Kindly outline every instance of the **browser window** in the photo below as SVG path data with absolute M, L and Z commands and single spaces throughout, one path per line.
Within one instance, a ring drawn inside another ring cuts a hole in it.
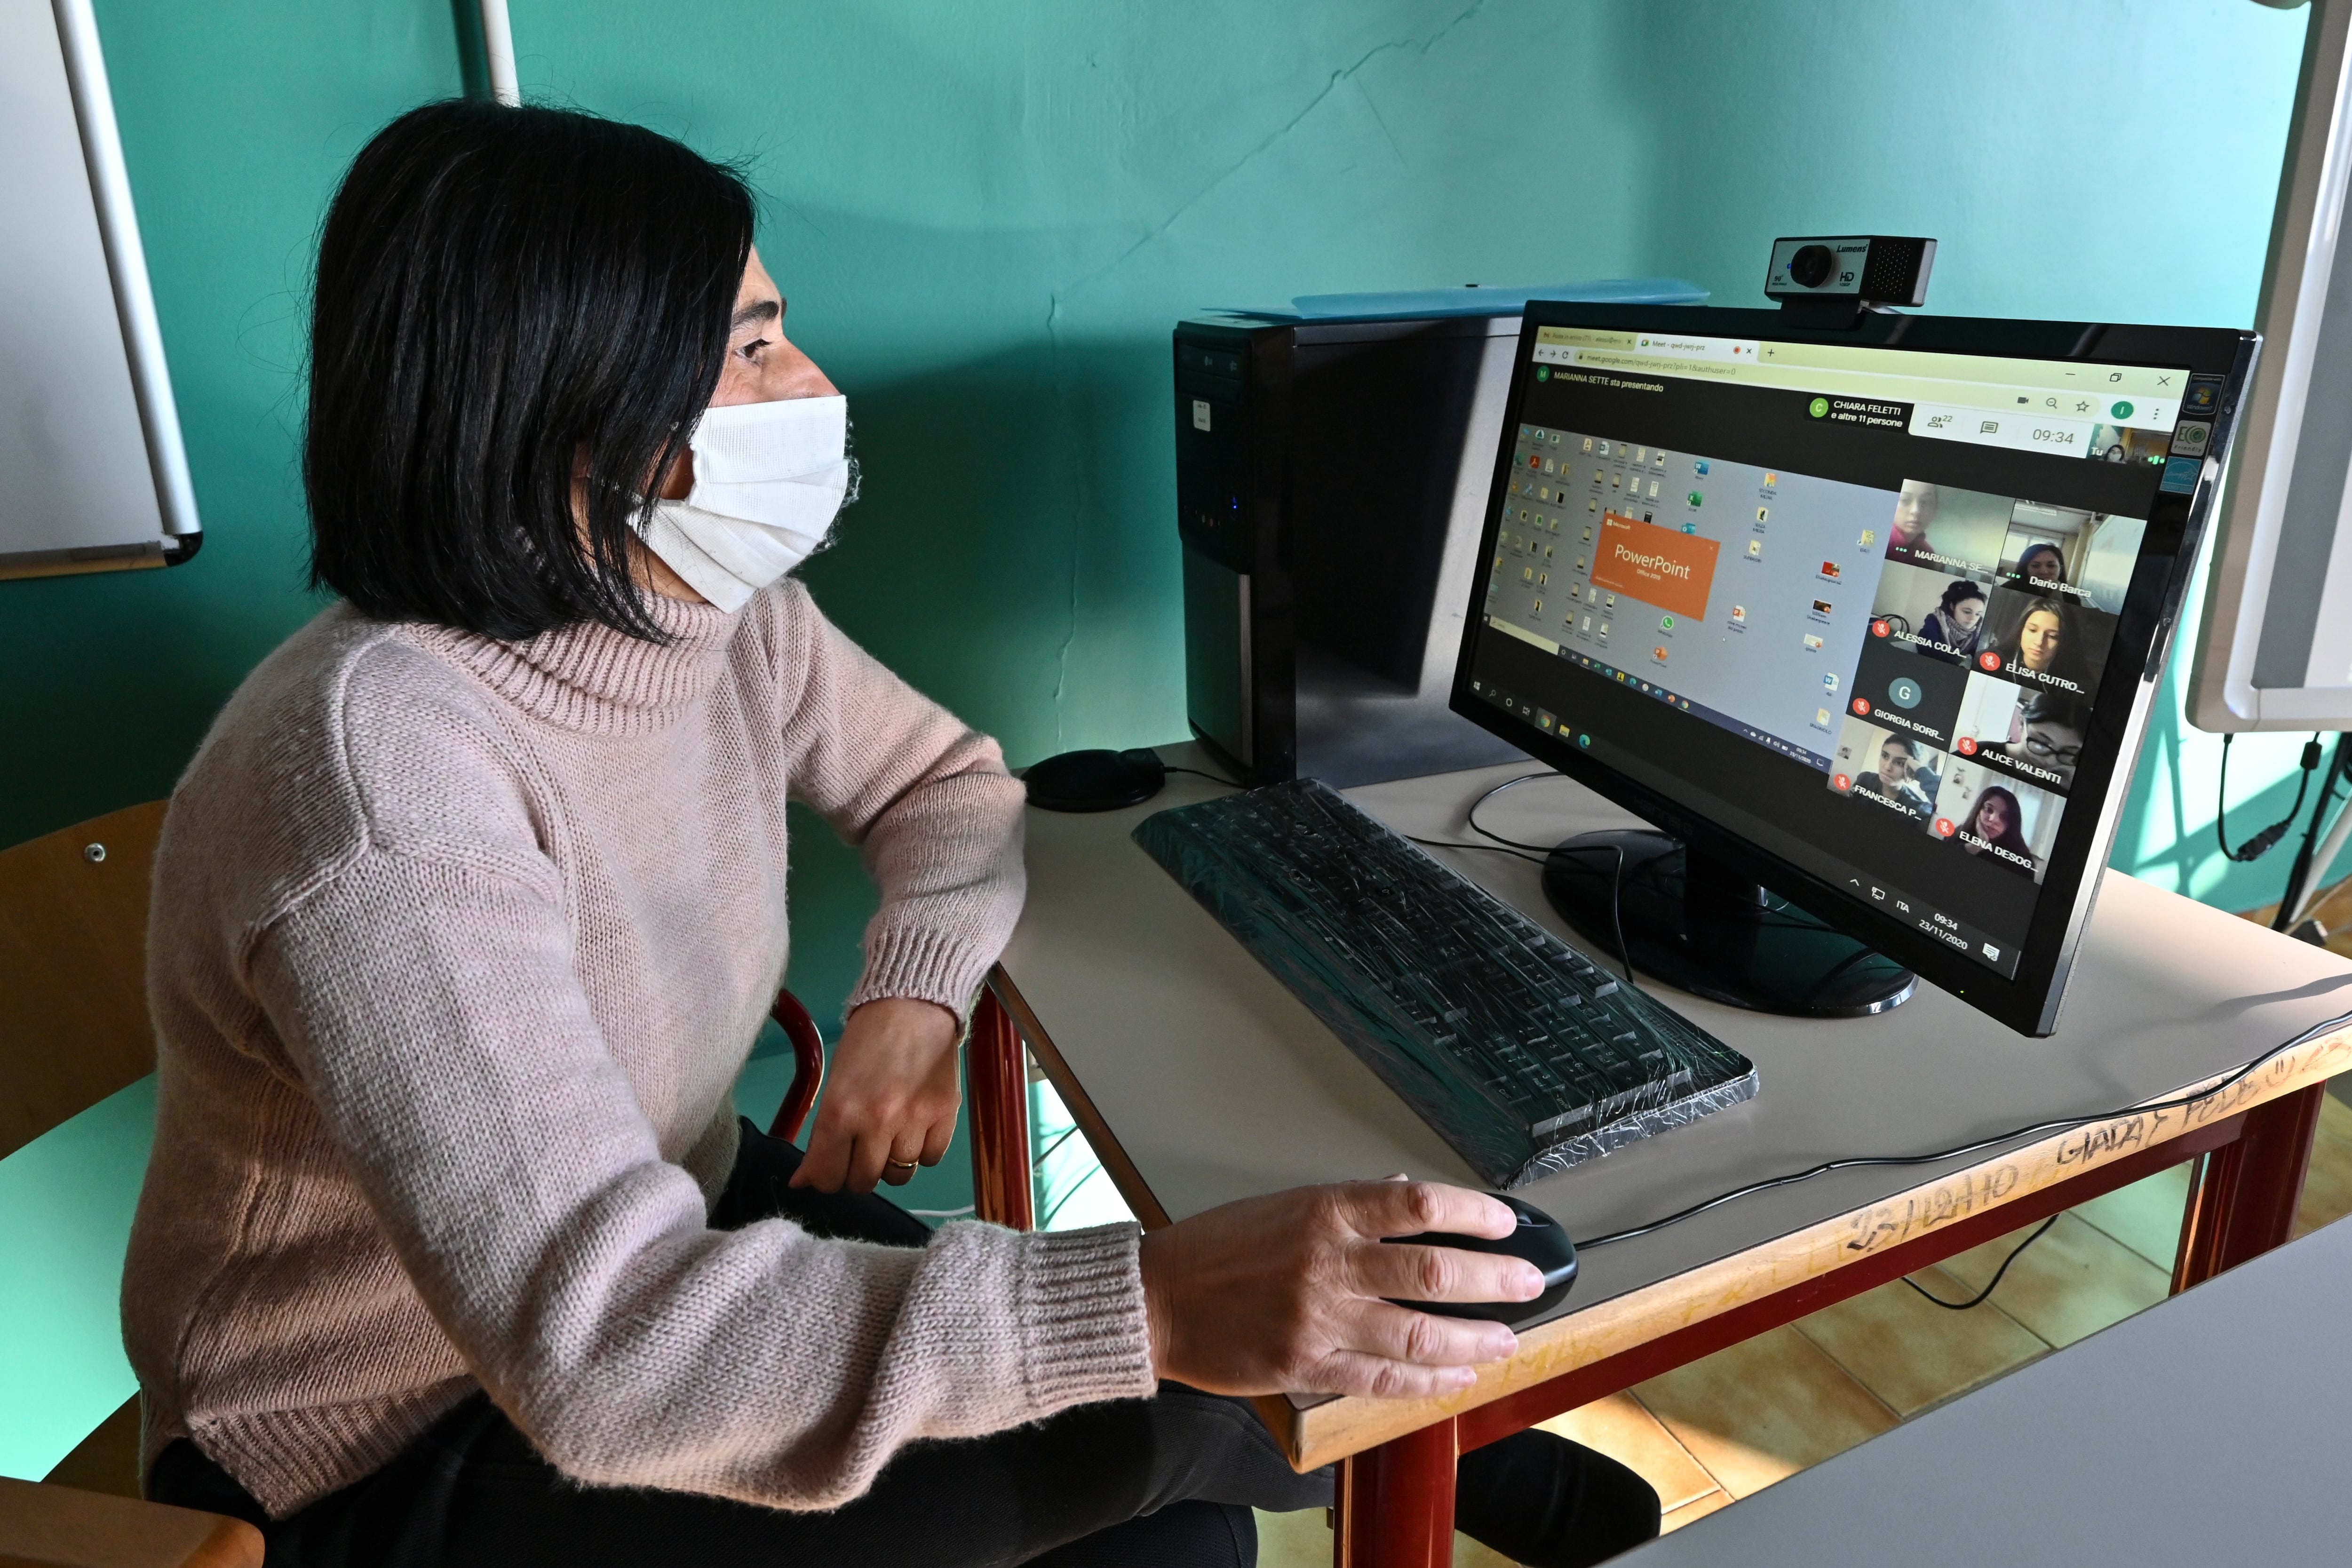
M 1473 691 L 1675 798 L 1704 792 L 1710 815 L 2005 976 L 2015 974 L 2156 493 L 2190 486 L 2204 447 L 2186 370 L 1548 326 L 1538 329 L 1519 404 L 1471 678 Z M 1594 679 L 1654 703 L 1643 723 L 1591 724 Z

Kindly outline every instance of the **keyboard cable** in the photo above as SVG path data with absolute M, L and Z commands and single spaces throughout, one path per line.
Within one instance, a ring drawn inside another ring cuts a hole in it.
M 2268 1061 L 2352 1022 L 2352 1011 L 2325 1021 L 2248 1061 L 2214 1084 L 2177 1099 L 2031 1124 L 1954 1148 L 1912 1155 L 1853 1157 L 1824 1162 L 1809 1168 L 1736 1187 L 1652 1222 L 1576 1242 L 1580 1251 L 1627 1240 L 1671 1226 L 1744 1196 L 1803 1182 L 1844 1169 L 1928 1164 L 1986 1151 L 2021 1138 L 2154 1111 L 2184 1108 L 2210 1098 L 2244 1079 Z M 1516 776 L 1486 790 L 1469 807 L 1465 819 L 1475 833 L 1510 851 L 1549 853 L 1541 847 L 1508 839 L 1480 826 L 1475 812 L 1496 795 L 1523 783 L 1565 775 L 1549 770 Z M 1962 1310 L 1979 1304 L 1989 1296 L 2011 1261 L 2050 1227 L 2046 1224 L 2016 1247 L 1980 1295 L 1964 1303 L 1944 1302 L 1929 1294 L 1938 1306 Z M 1622 849 L 1618 850 L 1620 877 L 1612 878 L 1612 918 L 1617 928 L 1620 953 L 1626 953 L 1621 911 L 1615 906 L 1621 889 Z
M 1727 1190 L 1655 1220 L 1574 1243 L 1580 1251 L 1622 1242 L 1667 1228 L 1742 1197 L 1798 1184 L 1843 1170 L 1931 1164 L 1986 1151 L 2027 1137 L 2150 1112 L 2186 1108 L 2229 1089 L 2271 1060 L 2352 1022 L 2352 1011 L 2324 1021 L 2251 1059 L 2211 1085 L 2175 1099 L 2033 1123 L 1952 1148 L 1916 1154 L 1840 1158 Z M 1467 826 L 1491 844 L 1472 844 L 1404 836 L 1423 847 L 1509 852 L 1540 865 L 1561 847 L 1526 844 L 1495 834 L 1476 822 L 1476 811 L 1496 795 L 1520 784 L 1567 775 L 1547 769 L 1505 780 L 1482 793 L 1465 814 Z M 1617 849 L 1617 866 L 1612 880 L 1612 918 L 1627 983 L 1641 991 L 1633 975 L 1623 932 L 1621 904 L 1623 849 Z M 1957 1310 L 1973 1307 L 1987 1298 L 2016 1257 L 2051 1227 L 2047 1223 L 2012 1251 L 1980 1295 L 1965 1303 L 1944 1302 L 1921 1290 L 1938 1305 Z

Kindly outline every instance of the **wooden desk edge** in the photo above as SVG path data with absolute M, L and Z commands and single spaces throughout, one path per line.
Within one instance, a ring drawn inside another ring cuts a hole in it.
M 1500 1399 L 1916 1239 L 1969 1217 L 2010 1205 L 2093 1170 L 2181 1137 L 2352 1068 L 2352 1034 L 2338 1032 L 2285 1052 L 2238 1083 L 2179 1109 L 2133 1112 L 2059 1133 L 1740 1253 L 1526 1331 L 1514 1358 L 1484 1370 L 1471 1390 L 1444 1400 L 1396 1402 L 1346 1397 L 1291 1413 L 1285 1444 L 1297 1468 L 1308 1470 Z M 2158 1098 L 2176 1100 L 2199 1085 Z
M 2178 1109 L 2134 1111 L 2059 1132 L 1764 1244 L 1525 1331 L 1513 1358 L 1483 1370 L 1472 1389 L 1443 1400 L 1393 1401 L 1343 1397 L 1302 1409 L 1277 1396 L 1255 1402 L 1298 1470 L 1310 1470 L 1516 1394 L 1999 1207 L 2189 1133 L 2352 1068 L 2352 1031 L 2338 1031 L 2284 1052 L 2236 1083 Z M 1001 966 L 990 980 L 1129 1205 L 1149 1229 L 1171 1221 Z M 2222 1073 L 2155 1099 L 2168 1102 L 2229 1078 Z

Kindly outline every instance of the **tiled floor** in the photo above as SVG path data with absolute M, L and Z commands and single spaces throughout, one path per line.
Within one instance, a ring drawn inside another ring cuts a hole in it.
M 1962 1312 L 1936 1308 L 1898 1280 L 1546 1424 L 1636 1468 L 1659 1490 L 1670 1531 L 2162 1300 L 2166 1292 L 2188 1184 L 2184 1165 L 2070 1211 L 2014 1263 L 1989 1303 Z M 2326 1100 L 2298 1220 L 2298 1234 L 2352 1213 L 2352 1107 L 2331 1094 Z M 1332 1537 L 1321 1512 L 1260 1517 L 1263 1568 L 1326 1568 Z M 1948 1301 L 1972 1297 L 2030 1230 L 2022 1230 L 1914 1276 L 1920 1285 Z M 1508 1568 L 1502 1558 L 1457 1536 L 1455 1568 Z

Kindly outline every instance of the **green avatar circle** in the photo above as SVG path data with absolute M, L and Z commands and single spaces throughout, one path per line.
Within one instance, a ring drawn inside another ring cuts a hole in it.
M 2111 413 L 2114 417 L 2120 419 L 2130 417 L 2134 411 L 2134 405 L 2127 401 L 2119 401 L 2112 405 Z
M 1817 418 L 1824 416 L 1829 410 L 1829 405 L 1826 398 L 1817 396 L 1810 402 L 1809 410 L 1811 416 Z

